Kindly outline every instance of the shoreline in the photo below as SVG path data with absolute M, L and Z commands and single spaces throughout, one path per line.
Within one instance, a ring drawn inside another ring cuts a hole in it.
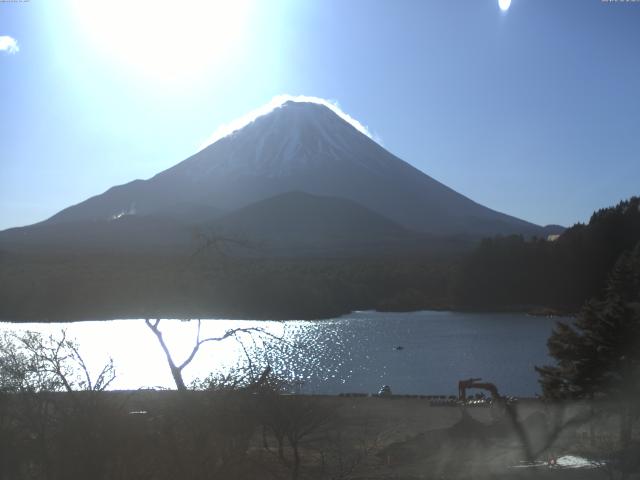
M 32 318 L 27 317 L 20 319 L 9 319 L 0 317 L 0 323 L 22 324 L 27 323 L 72 323 L 88 321 L 97 321 L 104 322 L 120 320 L 139 320 L 147 318 L 154 319 L 217 320 L 252 321 L 271 321 L 276 322 L 299 321 L 323 321 L 336 319 L 360 312 L 385 313 L 394 314 L 428 312 L 444 312 L 478 314 L 523 314 L 535 317 L 576 317 L 576 312 L 547 307 L 525 306 L 519 306 L 496 308 L 467 308 L 458 306 L 452 307 L 440 306 L 415 309 L 407 309 L 387 310 L 360 308 L 326 315 L 272 316 L 228 315 L 221 313 L 213 313 L 198 312 L 202 315 L 177 315 L 173 313 L 152 315 L 118 316 L 83 315 L 81 319 L 74 316 L 64 317 L 42 318 L 38 317 Z

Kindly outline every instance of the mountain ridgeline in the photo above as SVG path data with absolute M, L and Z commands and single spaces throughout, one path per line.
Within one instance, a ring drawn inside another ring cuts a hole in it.
M 138 180 L 112 188 L 102 194 L 65 209 L 40 224 L 0 232 L 0 246 L 15 248 L 28 246 L 108 250 L 196 250 L 192 231 L 214 233 L 219 230 L 230 236 L 242 236 L 263 246 L 262 254 L 312 254 L 322 256 L 414 249 L 422 240 L 427 248 L 434 245 L 433 237 L 476 239 L 486 236 L 515 234 L 544 236 L 561 231 L 560 227 L 544 228 L 482 206 L 442 184 L 393 155 L 326 106 L 314 103 L 289 101 L 231 134 L 215 142 L 189 158 L 147 180 Z M 250 217 L 252 212 L 260 212 L 260 219 Z M 280 235 L 276 235 L 276 224 L 282 227 Z

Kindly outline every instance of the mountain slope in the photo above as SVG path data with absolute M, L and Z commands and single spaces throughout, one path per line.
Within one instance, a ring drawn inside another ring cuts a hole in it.
M 207 231 L 219 232 L 222 236 L 247 240 L 251 249 L 251 244 L 260 251 L 278 252 L 286 255 L 324 252 L 364 254 L 394 249 L 416 249 L 429 239 L 424 235 L 413 232 L 350 200 L 308 194 L 301 192 L 288 192 L 255 203 L 237 210 L 207 225 L 203 229 Z
M 351 200 L 409 229 L 433 234 L 481 236 L 514 233 L 540 236 L 544 233 L 541 227 L 484 207 L 461 195 L 396 157 L 323 105 L 290 101 L 228 136 L 223 138 L 182 162 L 148 180 L 138 180 L 113 188 L 102 194 L 64 210 L 49 219 L 48 224 L 85 220 L 105 220 L 128 214 L 147 215 L 162 215 L 179 205 L 200 205 L 200 212 L 190 213 L 192 221 L 203 221 L 203 206 L 229 212 L 282 193 L 296 191 Z
M 194 227 L 169 217 L 156 217 L 152 215 L 127 215 L 108 221 L 77 220 L 62 223 L 44 222 L 30 226 L 10 229 L 0 232 L 0 247 L 14 250 L 81 251 L 132 251 L 136 252 L 149 251 L 195 251 L 197 247 Z

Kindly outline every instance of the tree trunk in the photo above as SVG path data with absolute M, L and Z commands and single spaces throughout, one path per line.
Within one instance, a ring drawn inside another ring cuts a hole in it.
M 294 459 L 294 463 L 292 471 L 292 480 L 297 480 L 299 475 L 300 459 L 297 442 L 294 442 L 292 446 L 293 447 Z
M 278 456 L 282 463 L 285 465 L 288 463 L 284 455 L 283 438 L 276 435 L 276 439 L 278 444 Z
M 623 448 L 627 447 L 630 443 L 631 439 L 632 427 L 632 417 L 629 405 L 625 405 L 621 408 L 620 419 L 620 434 L 619 439 L 621 447 Z
M 184 382 L 180 369 L 174 365 L 172 359 L 168 358 L 172 375 L 178 391 L 182 391 L 183 392 L 187 390 L 187 388 Z
M 596 442 L 595 439 L 595 409 L 593 403 L 593 398 L 591 398 L 589 402 L 590 402 L 590 407 L 589 430 L 589 442 L 591 447 L 594 447 Z

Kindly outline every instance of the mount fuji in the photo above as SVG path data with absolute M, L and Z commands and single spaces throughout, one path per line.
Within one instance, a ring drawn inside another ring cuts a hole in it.
M 334 247 L 341 238 L 355 248 L 363 239 L 400 244 L 407 239 L 460 236 L 475 238 L 500 234 L 545 235 L 558 232 L 487 208 L 456 192 L 392 154 L 326 105 L 312 102 L 287 101 L 205 148 L 187 159 L 147 180 L 137 180 L 110 189 L 104 193 L 65 209 L 39 224 L 0 232 L 0 244 L 62 244 L 121 248 L 127 245 L 185 244 L 193 227 L 232 232 L 243 230 L 255 238 L 267 238 L 277 243 L 280 236 L 300 240 L 329 236 Z

